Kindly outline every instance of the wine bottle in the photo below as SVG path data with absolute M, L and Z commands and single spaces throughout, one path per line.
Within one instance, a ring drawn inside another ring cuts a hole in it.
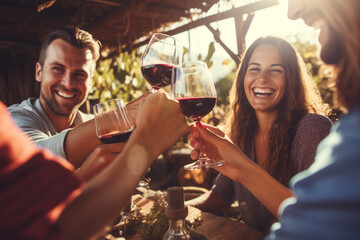
M 185 225 L 185 219 L 188 214 L 188 208 L 184 204 L 184 196 L 182 187 L 169 187 L 167 190 L 167 198 L 168 206 L 165 211 L 166 216 L 169 221 L 169 227 L 162 240 L 191 240 L 190 234 Z

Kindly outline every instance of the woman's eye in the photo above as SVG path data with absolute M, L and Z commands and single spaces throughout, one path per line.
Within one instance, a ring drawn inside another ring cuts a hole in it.
M 260 68 L 249 68 L 248 71 L 253 72 L 260 71 Z
M 281 69 L 272 69 L 271 72 L 277 73 L 281 73 L 284 71 Z

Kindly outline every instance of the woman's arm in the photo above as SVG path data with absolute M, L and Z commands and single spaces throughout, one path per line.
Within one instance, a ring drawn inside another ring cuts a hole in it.
M 238 147 L 234 145 L 228 137 L 218 129 L 209 125 L 203 124 L 203 127 L 199 126 L 198 128 L 198 133 L 192 129 L 192 138 L 190 139 L 190 143 L 193 147 L 198 148 L 200 147 L 200 143 L 194 139 L 198 137 L 197 134 L 205 141 L 206 154 L 213 159 L 223 159 L 226 163 L 222 166 L 216 168 L 218 171 L 232 179 L 239 182 L 245 186 L 274 216 L 278 216 L 278 209 L 281 203 L 286 199 L 293 196 L 292 191 L 277 181 L 263 169 L 255 163 L 249 159 L 247 157 Z M 196 153 L 192 153 L 192 158 L 196 157 Z

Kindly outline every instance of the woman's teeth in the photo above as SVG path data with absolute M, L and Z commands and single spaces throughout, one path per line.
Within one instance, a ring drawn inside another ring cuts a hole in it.
M 272 95 L 275 91 L 272 89 L 265 88 L 267 89 L 259 88 L 254 88 L 254 90 L 253 90 L 256 96 L 257 95 Z

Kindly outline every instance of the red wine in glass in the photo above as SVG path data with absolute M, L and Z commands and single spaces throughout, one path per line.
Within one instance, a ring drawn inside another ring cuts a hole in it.
M 173 66 L 166 64 L 151 64 L 147 65 L 141 66 L 142 75 L 143 75 L 147 82 L 151 85 L 153 89 L 158 90 L 163 87 L 167 86 L 171 84 L 171 78 Z
M 133 123 L 130 119 L 123 99 L 112 99 L 97 104 L 93 107 L 94 111 L 95 119 L 96 133 L 99 139 L 103 144 L 107 144 L 123 142 L 127 141 L 131 135 L 135 127 Z M 147 187 L 149 184 L 147 179 L 141 179 L 138 186 L 143 187 Z
M 126 142 L 130 136 L 134 128 L 134 125 L 129 118 L 123 99 L 112 99 L 107 101 L 99 103 L 94 106 L 94 110 L 96 131 L 98 137 L 100 141 L 104 144 L 116 143 L 121 142 Z
M 100 136 L 99 137 L 99 141 L 100 139 L 101 143 L 106 144 L 116 143 L 125 142 L 128 140 L 132 132 L 132 130 L 130 130 L 125 132 L 111 133 L 107 134 Z
M 154 33 L 146 47 L 144 52 L 141 58 L 141 70 L 144 77 L 148 83 L 152 86 L 153 92 L 157 91 L 161 88 L 170 85 L 171 83 L 172 70 L 174 66 L 179 66 L 182 62 L 182 58 L 183 46 L 178 40 L 171 36 L 165 34 L 159 33 Z
M 178 100 L 184 115 L 193 120 L 198 122 L 214 108 L 216 101 L 216 96 L 217 96 L 215 87 L 208 70 L 207 66 L 205 62 L 196 61 L 194 62 L 189 62 L 182 64 L 180 68 L 173 68 L 171 87 L 171 97 Z M 216 161 L 208 158 L 203 148 L 200 151 L 200 155 L 197 161 L 193 163 L 184 166 L 184 169 L 191 170 L 200 168 L 221 166 L 225 161 Z
M 203 117 L 209 113 L 214 108 L 216 101 L 216 97 L 189 97 L 185 98 L 177 98 L 180 104 L 181 109 L 182 107 L 183 114 L 189 118 L 193 119 L 195 121 L 200 121 L 202 117 Z

